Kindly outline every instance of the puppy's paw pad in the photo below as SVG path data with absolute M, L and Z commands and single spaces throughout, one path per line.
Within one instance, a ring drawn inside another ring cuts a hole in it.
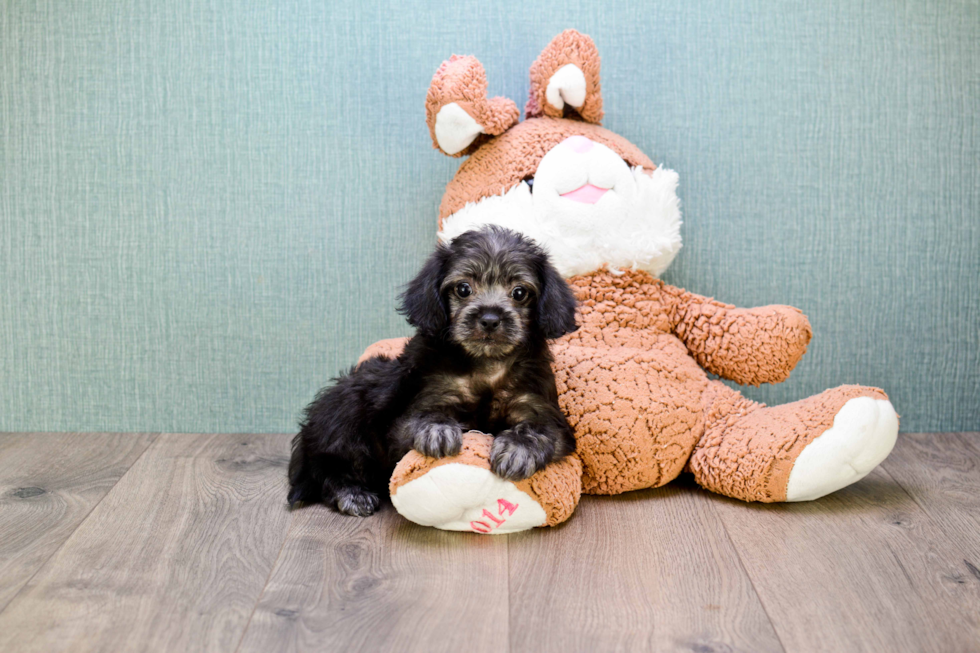
M 460 450 L 462 442 L 462 430 L 459 425 L 439 423 L 424 425 L 415 437 L 415 449 L 426 456 L 438 458 L 456 455 Z
M 377 494 L 358 487 L 343 488 L 337 492 L 336 501 L 336 506 L 339 512 L 353 516 L 366 517 L 374 513 L 380 505 L 380 500 Z
M 545 466 L 547 462 L 541 449 L 532 442 L 524 438 L 519 438 L 511 432 L 507 431 L 497 436 L 494 440 L 491 450 L 490 462 L 492 471 L 499 477 L 514 481 L 522 480 L 528 478 Z

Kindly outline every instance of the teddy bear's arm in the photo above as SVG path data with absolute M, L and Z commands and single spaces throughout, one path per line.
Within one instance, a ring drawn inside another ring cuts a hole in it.
M 781 382 L 787 378 L 805 352 L 812 335 L 809 321 L 801 311 L 791 306 L 773 305 L 748 309 L 736 307 L 685 291 L 675 293 L 676 306 L 673 331 L 680 338 L 697 361 L 707 371 L 741 384 L 756 385 Z
M 368 347 L 358 359 L 357 364 L 359 365 L 366 360 L 378 356 L 386 356 L 390 358 L 395 358 L 401 354 L 410 338 L 406 337 L 392 338 L 378 341 Z

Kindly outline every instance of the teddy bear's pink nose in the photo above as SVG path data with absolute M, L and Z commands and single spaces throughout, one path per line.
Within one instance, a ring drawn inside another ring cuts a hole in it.
M 591 140 L 584 136 L 578 135 L 567 138 L 564 143 L 568 145 L 577 153 L 583 154 L 591 150 L 594 144 Z

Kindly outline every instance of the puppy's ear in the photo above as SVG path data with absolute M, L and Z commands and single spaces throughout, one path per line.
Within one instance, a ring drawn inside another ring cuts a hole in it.
M 568 284 L 553 266 L 546 257 L 542 257 L 539 266 L 540 290 L 537 304 L 538 324 L 545 338 L 554 339 L 577 330 L 578 326 L 575 321 L 576 300 Z
M 446 245 L 439 243 L 435 251 L 429 258 L 415 278 L 409 283 L 399 297 L 400 303 L 398 311 L 405 316 L 410 325 L 415 326 L 422 335 L 434 336 L 447 327 L 449 322 L 448 306 L 440 290 L 451 251 Z

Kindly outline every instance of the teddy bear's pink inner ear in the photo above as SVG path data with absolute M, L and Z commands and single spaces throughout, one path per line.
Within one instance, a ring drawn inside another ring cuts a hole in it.
M 566 30 L 552 40 L 530 68 L 530 95 L 525 109 L 526 117 L 546 116 L 560 118 L 577 116 L 589 123 L 600 124 L 603 114 L 600 81 L 600 59 L 597 48 L 591 38 L 574 30 Z
M 433 77 L 426 99 L 426 118 L 434 146 L 450 156 L 461 156 L 471 153 L 480 142 L 480 135 L 499 135 L 519 120 L 519 112 L 515 103 L 504 97 L 487 98 L 487 79 L 482 65 L 475 57 L 454 55 L 442 64 Z

